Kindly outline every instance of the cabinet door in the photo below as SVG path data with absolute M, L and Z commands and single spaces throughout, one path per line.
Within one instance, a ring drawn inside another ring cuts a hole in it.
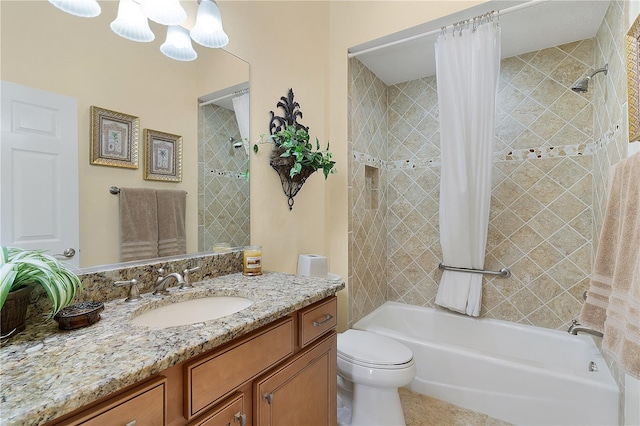
M 319 426 L 336 425 L 337 421 L 336 405 L 337 401 L 336 390 L 337 337 L 335 330 L 310 349 L 301 353 L 290 361 L 254 383 L 254 421 L 259 425 L 288 426 L 292 425 Z

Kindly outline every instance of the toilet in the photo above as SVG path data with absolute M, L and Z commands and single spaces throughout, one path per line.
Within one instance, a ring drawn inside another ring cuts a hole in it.
M 387 426 L 405 425 L 403 412 L 398 392 L 398 388 L 409 384 L 415 378 L 416 368 L 411 350 L 402 344 L 390 338 L 369 332 L 350 329 L 338 335 L 338 355 L 337 360 L 338 382 L 338 426 L 362 426 L 366 425 Z

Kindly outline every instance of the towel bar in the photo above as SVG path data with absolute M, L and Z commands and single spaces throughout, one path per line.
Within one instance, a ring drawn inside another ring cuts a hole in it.
M 511 273 L 507 268 L 503 268 L 499 271 L 480 270 L 476 269 L 465 268 L 453 267 L 444 265 L 441 263 L 439 263 L 438 268 L 441 270 L 447 270 L 464 272 L 484 274 L 490 275 L 494 275 L 506 278 L 510 277 Z
M 109 192 L 114 195 L 118 195 L 120 192 L 120 188 L 116 186 L 112 186 L 109 188 Z

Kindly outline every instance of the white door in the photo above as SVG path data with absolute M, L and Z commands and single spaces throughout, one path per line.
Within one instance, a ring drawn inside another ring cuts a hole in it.
M 79 268 L 79 229 L 77 103 L 75 99 L 9 82 L 1 81 L 0 187 L 0 241 L 3 246 L 11 246 L 29 249 L 44 249 L 48 253 Z

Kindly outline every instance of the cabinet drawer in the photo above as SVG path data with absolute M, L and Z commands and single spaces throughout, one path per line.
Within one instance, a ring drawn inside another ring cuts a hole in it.
M 299 311 L 299 319 L 300 347 L 303 348 L 310 343 L 328 331 L 334 329 L 337 323 L 337 297 L 333 296 L 317 304 L 312 305 Z
M 166 378 L 161 376 L 114 397 L 73 417 L 59 424 L 68 425 L 98 426 L 111 425 L 166 425 L 166 398 L 167 392 L 166 388 L 167 382 Z
M 189 423 L 188 426 L 246 426 L 246 421 L 244 394 L 240 393 L 235 395 L 209 412 L 200 417 L 196 420 Z
M 257 334 L 241 340 L 237 343 L 196 360 L 187 362 L 184 367 L 184 382 L 185 386 L 184 401 L 184 415 L 189 420 L 215 404 L 219 400 L 234 391 L 237 387 L 260 374 L 294 352 L 293 335 L 294 325 L 292 316 L 275 323 Z

